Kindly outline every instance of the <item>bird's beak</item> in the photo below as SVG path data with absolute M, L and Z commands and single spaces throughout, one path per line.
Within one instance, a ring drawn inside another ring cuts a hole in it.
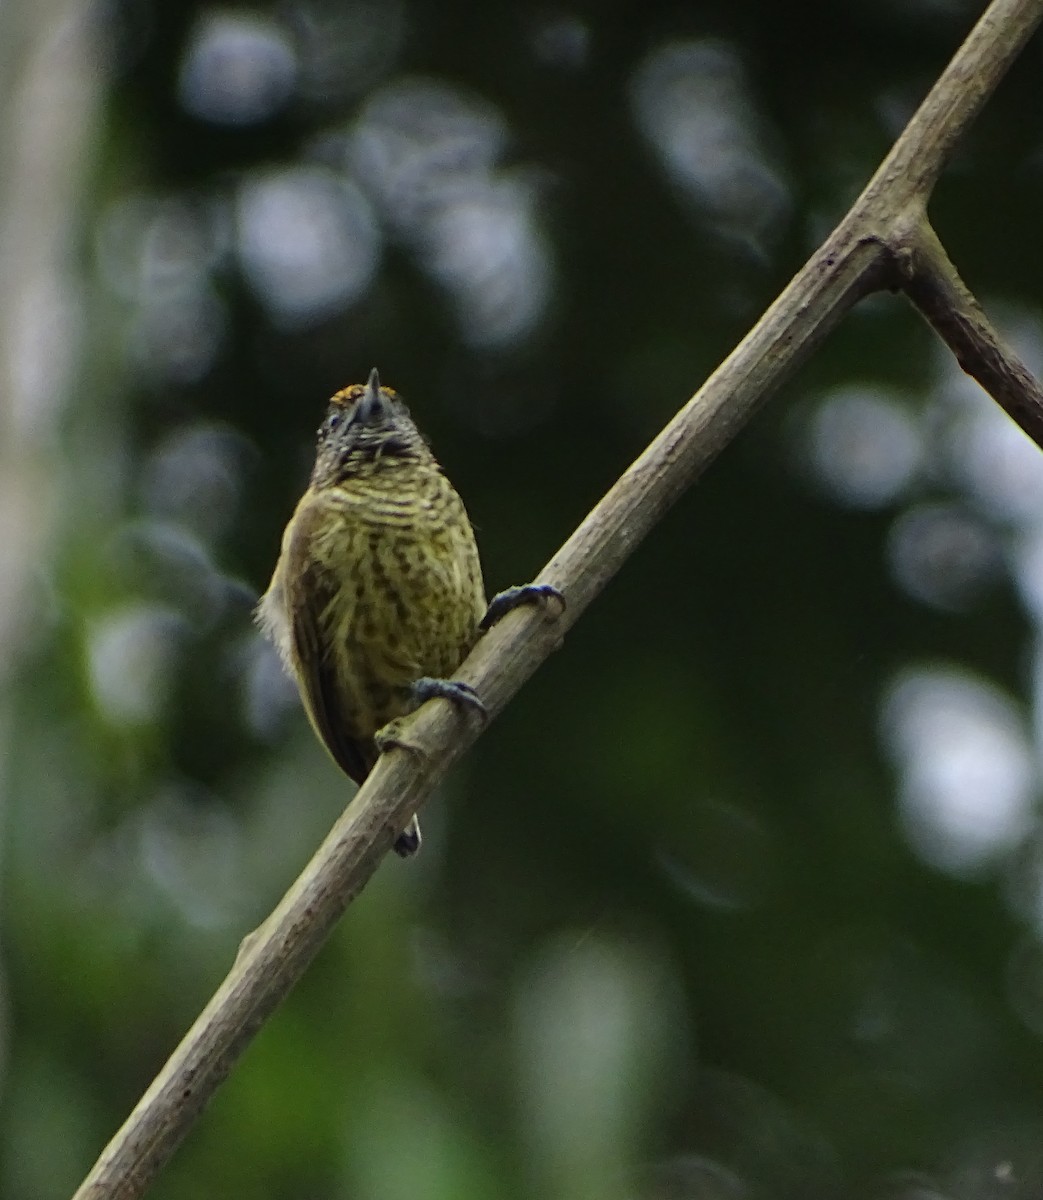
M 387 400 L 381 390 L 378 372 L 375 367 L 371 372 L 365 388 L 356 408 L 356 417 L 362 424 L 369 425 L 378 424 L 389 416 Z

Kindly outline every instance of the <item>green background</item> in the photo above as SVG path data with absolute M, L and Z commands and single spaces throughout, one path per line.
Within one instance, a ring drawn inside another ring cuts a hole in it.
M 274 906 L 352 793 L 314 739 L 249 618 L 306 475 L 326 397 L 376 367 L 406 398 L 475 521 L 490 591 L 531 578 L 632 459 L 746 331 L 846 208 L 981 10 L 958 0 L 524 4 L 306 0 L 233 8 L 125 0 L 94 9 L 96 111 L 69 226 L 75 358 L 45 412 L 8 415 L 5 457 L 28 500 L 5 508 L 5 541 L 34 547 L 21 587 L 3 594 L 0 1195 L 19 1200 L 70 1193 L 224 975 L 240 940 Z M 386 861 L 294 993 L 259 1035 L 150 1194 L 158 1198 L 698 1200 L 1035 1196 L 1043 1184 L 1043 859 L 1039 815 L 1043 464 L 899 297 L 865 302 L 668 516 L 427 806 L 420 859 Z M 959 149 L 931 204 L 937 228 L 967 280 L 1035 370 L 1043 360 L 1040 314 L 1043 106 L 1040 45 L 1032 43 Z M 27 69 L 31 8 L 11 6 L 2 88 L 11 97 Z

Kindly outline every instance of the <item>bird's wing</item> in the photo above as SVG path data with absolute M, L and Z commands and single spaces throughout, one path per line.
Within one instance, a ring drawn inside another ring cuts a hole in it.
M 284 583 L 291 626 L 295 663 L 302 700 L 315 731 L 341 769 L 359 785 L 364 781 L 379 755 L 371 739 L 352 738 L 347 731 L 350 723 L 344 710 L 322 624 L 322 616 L 335 596 L 337 583 L 328 571 L 302 553 L 310 529 L 307 514 L 301 513 L 298 545 L 290 547 Z

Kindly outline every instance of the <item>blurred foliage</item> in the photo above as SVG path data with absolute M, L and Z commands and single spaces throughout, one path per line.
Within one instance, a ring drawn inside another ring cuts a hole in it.
M 249 620 L 305 474 L 326 397 L 375 366 L 409 401 L 476 522 L 490 591 L 531 577 L 618 474 L 742 335 L 848 204 L 983 6 L 966 0 L 704 0 L 702 4 L 311 0 L 230 6 L 114 0 L 101 11 L 103 105 L 76 227 L 79 360 L 34 443 L 52 475 L 53 536 L 39 538 L 39 561 L 17 620 L 4 616 L 3 1090 L 0 1111 L 0 1195 L 25 1200 L 71 1191 L 349 797 Z M 902 301 L 866 302 L 671 514 L 429 806 L 421 858 L 386 862 L 289 1001 L 261 1033 L 151 1194 L 174 1198 L 704 1200 L 1034 1197 L 1043 1179 L 1043 846 L 1039 823 L 1043 604 L 1043 470 L 1037 450 L 967 381 Z M 1038 44 L 1032 45 L 959 150 L 931 210 L 965 276 L 1037 371 L 1043 365 L 1038 218 L 1043 202 Z M 20 42 L 9 40 L 0 61 L 12 87 Z M 29 6 L 13 5 L 0 20 L 28 23 Z

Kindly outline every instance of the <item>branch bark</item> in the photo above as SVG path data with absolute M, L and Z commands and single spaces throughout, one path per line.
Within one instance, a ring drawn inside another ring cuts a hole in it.
M 559 617 L 532 609 L 514 611 L 481 640 L 458 674 L 478 689 L 493 716 L 503 708 L 684 490 L 744 425 L 759 404 L 801 364 L 861 297 L 882 287 L 905 289 L 950 344 L 961 346 L 962 360 L 1012 414 L 1021 414 L 1036 430 L 1040 411 L 1038 389 L 984 328 L 978 309 L 974 322 L 947 321 L 942 312 L 960 313 L 971 306 L 968 294 L 958 292 L 929 235 L 925 202 L 951 150 L 1043 17 L 1043 0 L 994 0 L 844 219 L 734 351 L 623 475 L 539 574 L 538 581 L 553 584 L 567 596 L 568 609 Z M 393 751 L 380 759 L 372 774 L 269 919 L 245 941 L 232 970 L 80 1187 L 73 1200 L 133 1200 L 141 1196 L 258 1029 L 298 979 L 346 907 L 363 888 L 410 814 L 420 807 L 444 772 L 479 734 L 442 701 L 433 701 L 409 719 L 405 729 L 420 752 Z
M 1022 362 L 1004 343 L 992 326 L 978 302 L 963 282 L 928 222 L 924 219 L 911 231 L 907 240 L 899 249 L 897 264 L 903 276 L 901 285 L 908 298 L 938 335 L 952 350 L 963 370 L 973 376 L 1038 445 L 1043 446 L 1043 390 Z

